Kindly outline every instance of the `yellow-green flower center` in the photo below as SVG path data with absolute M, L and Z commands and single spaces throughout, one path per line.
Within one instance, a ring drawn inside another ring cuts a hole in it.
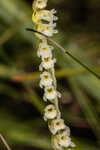
M 53 89 L 51 87 L 49 90 L 48 88 L 48 93 L 52 93 Z
M 44 58 L 45 63 L 46 62 L 49 62 L 50 58 L 48 57 L 46 58 Z
M 48 80 L 49 77 L 47 76 L 49 75 L 45 75 L 44 78 L 46 80 Z

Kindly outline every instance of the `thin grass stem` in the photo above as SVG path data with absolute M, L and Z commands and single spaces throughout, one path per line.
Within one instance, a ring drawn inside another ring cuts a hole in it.
M 87 70 L 93 75 L 100 80 L 100 76 L 97 74 L 86 65 L 79 60 L 79 59 L 74 56 L 69 52 L 64 49 L 61 45 L 51 38 L 44 34 L 33 29 L 27 28 L 25 29 L 28 31 L 35 32 L 45 37 L 55 45 L 62 51 L 69 56 L 76 62 L 81 65 L 81 66 Z

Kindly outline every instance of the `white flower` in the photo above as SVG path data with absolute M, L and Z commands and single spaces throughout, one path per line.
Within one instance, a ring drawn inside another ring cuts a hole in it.
M 55 21 L 59 18 L 55 16 L 54 15 L 54 10 L 49 11 L 51 10 L 43 10 L 39 12 L 41 13 L 41 19 L 45 20 L 49 22 L 53 23 L 53 21 Z
M 52 136 L 52 141 L 51 139 L 53 149 L 56 150 L 63 150 L 62 146 L 60 145 L 58 140 L 56 136 Z
M 39 70 L 42 71 L 43 69 L 43 68 L 47 70 L 53 68 L 56 61 L 55 57 L 53 60 L 51 57 L 43 57 L 42 60 L 41 65 L 40 63 Z
M 59 131 L 66 128 L 66 124 L 65 126 L 64 121 L 63 119 L 56 119 L 52 120 L 49 124 L 49 128 L 52 134 L 54 134 L 54 135 Z
M 56 27 L 56 23 L 52 24 L 54 23 L 45 24 L 42 23 L 38 24 L 37 29 L 37 31 L 38 31 L 46 35 L 51 37 L 51 35 L 52 37 L 54 33 L 58 33 L 58 31 L 54 29 Z
M 47 99 L 51 101 L 52 103 L 57 96 L 57 93 L 53 86 L 48 86 L 50 87 L 45 87 L 45 91 L 43 99 L 45 100 L 43 101 L 47 101 Z
M 42 23 L 44 21 L 48 21 L 50 23 L 51 22 L 52 24 L 54 20 L 55 21 L 59 18 L 54 15 L 56 12 L 53 8 L 50 12 L 50 10 L 41 10 L 36 13 L 34 17 L 34 15 L 33 13 L 33 17 L 38 18 L 36 19 Z M 34 19 L 33 18 L 33 20 L 34 20 Z
M 52 53 L 53 47 L 47 44 L 47 42 L 42 42 L 39 44 L 39 48 L 37 52 L 38 57 L 41 57 L 39 56 L 44 57 L 52 57 Z
M 53 81 L 50 73 L 45 71 L 46 72 L 43 72 L 40 76 L 41 80 L 40 81 L 40 86 L 42 89 L 43 86 L 47 87 L 45 86 L 51 86 Z
M 64 131 L 60 132 L 62 133 L 57 134 L 57 138 L 59 142 L 59 143 L 62 147 L 66 147 L 66 148 L 70 146 L 71 146 L 71 138 L 67 135 L 67 131 L 66 130 Z
M 47 4 L 47 0 L 34 0 L 33 5 L 33 11 L 35 7 L 37 10 L 38 8 L 41 9 L 45 8 Z
M 72 147 L 75 147 L 75 145 L 76 144 L 72 143 L 70 137 L 68 136 L 67 135 L 66 131 L 62 131 L 64 132 L 61 132 L 57 134 L 52 136 L 52 145 L 54 149 L 59 150 L 65 150 L 63 149 L 67 148 L 67 150 L 72 150 L 71 146 Z M 74 146 L 72 146 L 73 144 Z
M 44 110 L 44 120 L 46 121 L 48 119 L 54 119 L 55 118 L 57 114 L 55 106 L 51 104 L 51 105 L 46 106 L 46 108 Z

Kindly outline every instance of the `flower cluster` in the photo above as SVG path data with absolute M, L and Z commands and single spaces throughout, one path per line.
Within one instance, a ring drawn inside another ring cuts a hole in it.
M 62 150 L 66 148 L 71 150 L 75 145 L 72 142 L 70 136 L 70 130 L 65 124 L 63 119 L 61 119 L 61 115 L 58 104 L 58 98 L 62 96 L 61 95 L 57 90 L 57 86 L 56 82 L 54 66 L 56 62 L 56 59 L 52 57 L 54 56 L 52 54 L 53 48 L 52 46 L 48 44 L 47 39 L 43 36 L 36 33 L 36 35 L 40 40 L 40 41 L 37 53 L 38 57 L 40 57 L 42 61 L 39 67 L 39 70 L 42 71 L 42 72 L 40 76 L 40 87 L 44 89 L 44 94 L 43 99 L 44 101 L 49 103 L 44 110 L 44 120 L 47 121 L 48 121 L 48 126 L 50 131 L 52 135 L 52 145 L 55 150 Z M 56 27 L 56 23 L 53 22 L 58 19 L 55 15 L 56 12 L 55 9 L 49 10 L 44 10 L 44 9 L 47 5 L 47 0 L 34 0 L 33 5 L 33 12 L 32 19 L 34 23 L 34 29 L 50 37 L 54 34 L 58 32 L 55 28 Z

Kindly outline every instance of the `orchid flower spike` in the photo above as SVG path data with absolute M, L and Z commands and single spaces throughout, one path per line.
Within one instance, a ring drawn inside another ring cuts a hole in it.
M 75 145 L 71 140 L 70 135 L 70 130 L 68 126 L 66 126 L 63 119 L 61 119 L 61 113 L 59 108 L 58 101 L 61 96 L 60 92 L 58 92 L 57 87 L 57 83 L 55 75 L 55 66 L 56 60 L 53 56 L 52 52 L 54 48 L 52 47 L 54 46 L 49 45 L 46 36 L 51 37 L 55 34 L 59 32 L 58 31 L 56 28 L 56 24 L 55 21 L 59 18 L 55 16 L 56 12 L 56 9 L 48 10 L 45 9 L 47 5 L 48 0 L 34 0 L 32 7 L 33 9 L 32 20 L 34 24 L 34 29 L 36 36 L 40 39 L 40 43 L 39 43 L 37 52 L 37 56 L 41 58 L 41 63 L 39 67 L 40 72 L 41 70 L 40 79 L 40 86 L 44 91 L 43 101 L 48 102 L 48 103 L 44 110 L 44 120 L 48 122 L 48 127 L 52 135 L 52 146 L 54 150 L 64 150 L 65 148 L 72 150 Z M 43 33 L 45 36 L 42 36 Z M 37 34 L 40 33 L 42 34 Z

